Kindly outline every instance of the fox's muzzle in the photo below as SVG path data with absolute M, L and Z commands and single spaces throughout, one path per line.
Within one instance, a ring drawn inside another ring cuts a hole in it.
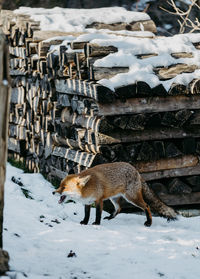
M 63 203 L 66 198 L 66 195 L 61 195 L 59 202 L 58 200 L 59 203 Z M 56 191 L 53 191 L 52 194 L 54 195 L 59 192 Z

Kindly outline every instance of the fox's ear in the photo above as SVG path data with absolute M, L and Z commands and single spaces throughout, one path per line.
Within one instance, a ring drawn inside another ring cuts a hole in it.
M 83 187 L 84 187 L 91 177 L 91 175 L 86 175 L 88 176 L 80 177 L 79 178 L 79 185 Z

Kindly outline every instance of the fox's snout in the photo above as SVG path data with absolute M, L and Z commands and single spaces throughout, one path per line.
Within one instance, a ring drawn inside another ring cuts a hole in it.
M 61 192 L 57 190 L 56 190 L 52 192 L 53 195 L 57 194 L 55 193 L 61 194 Z

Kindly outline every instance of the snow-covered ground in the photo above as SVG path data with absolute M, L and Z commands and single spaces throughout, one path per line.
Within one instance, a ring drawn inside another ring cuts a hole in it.
M 187 218 L 181 217 L 176 221 L 168 223 L 165 219 L 158 217 L 153 217 L 153 225 L 149 228 L 144 227 L 145 216 L 133 214 L 120 214 L 113 220 L 103 220 L 100 226 L 90 225 L 94 219 L 95 209 L 93 209 L 89 225 L 85 226 L 78 224 L 83 217 L 83 205 L 71 203 L 58 204 L 58 198 L 52 195 L 53 186 L 39 174 L 28 174 L 8 164 L 5 188 L 4 231 L 4 249 L 10 253 L 10 263 L 11 275 L 17 273 L 16 279 L 28 278 L 33 279 L 47 278 L 52 279 L 80 279 L 84 278 L 99 279 L 121 278 L 126 279 L 150 279 L 157 278 L 180 279 L 198 279 L 200 272 L 200 217 Z M 11 180 L 12 176 L 21 180 L 24 186 L 19 186 Z M 25 198 L 21 188 L 28 190 L 32 199 Z

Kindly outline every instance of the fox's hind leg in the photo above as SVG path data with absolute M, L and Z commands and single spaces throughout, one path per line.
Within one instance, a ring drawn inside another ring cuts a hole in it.
M 113 198 L 110 198 L 110 200 L 112 203 L 114 207 L 114 211 L 108 216 L 104 217 L 104 219 L 108 219 L 109 220 L 114 218 L 121 210 L 120 204 L 119 203 L 120 197 L 115 198 L 117 197 Z
M 127 200 L 128 201 L 134 205 L 144 210 L 144 211 L 146 215 L 147 220 L 146 221 L 144 224 L 144 225 L 149 227 L 150 225 L 151 227 L 152 221 L 152 217 L 149 205 L 144 201 L 142 194 L 142 192 L 138 192 L 136 196 L 132 197 L 130 194 L 126 193 L 125 196 L 125 197 Z

